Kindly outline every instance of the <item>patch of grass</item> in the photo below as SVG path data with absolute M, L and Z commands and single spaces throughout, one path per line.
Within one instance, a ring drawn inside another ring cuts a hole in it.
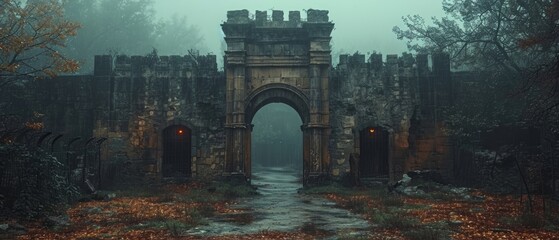
M 388 197 L 389 195 L 388 189 L 384 187 L 379 186 L 375 186 L 368 189 L 369 194 L 373 197 L 377 198 Z
M 152 220 L 137 224 L 126 227 L 127 230 L 131 230 L 152 229 L 165 229 L 169 231 L 173 236 L 179 236 L 185 230 L 190 229 L 193 225 L 181 221 L 161 218 L 157 218 Z
M 376 223 L 385 228 L 392 228 L 401 230 L 405 230 L 410 229 L 419 225 L 420 225 L 419 220 L 411 216 L 404 213 L 398 211 L 392 212 L 383 212 L 376 210 L 371 212 L 371 217 L 374 223 Z
M 368 201 L 366 198 L 352 197 L 344 204 L 345 209 L 346 208 L 349 209 L 354 212 L 360 214 L 365 213 L 368 208 Z
M 548 222 L 543 218 L 537 215 L 528 212 L 524 212 L 524 213 L 516 217 L 507 217 L 507 216 L 499 218 L 499 222 L 505 226 L 510 228 L 521 227 L 532 228 L 537 229 L 542 228 L 548 226 Z
M 516 217 L 507 216 L 503 216 L 498 219 L 498 222 L 507 227 L 519 226 L 517 225 L 519 225 Z
M 188 203 L 200 203 L 198 202 L 207 203 L 214 203 L 223 200 L 220 195 L 213 192 L 209 192 L 205 189 L 194 189 L 185 194 L 181 195 L 176 198 L 180 201 Z
M 406 205 L 402 206 L 402 209 L 411 210 L 424 210 L 431 209 L 432 207 L 428 205 L 418 204 L 404 204 Z
M 525 212 L 526 213 L 524 213 L 518 217 L 518 222 L 523 226 L 529 228 L 541 228 L 545 226 L 547 224 L 546 223 L 543 218 L 534 214 Z
M 456 196 L 453 194 L 443 192 L 439 191 L 434 191 L 427 194 L 425 195 L 432 199 L 436 200 L 445 201 L 451 201 L 456 200 Z
M 186 217 L 186 222 L 190 227 L 207 224 L 207 222 L 206 218 L 214 214 L 214 209 L 212 208 L 211 210 L 201 207 L 199 208 L 189 208 L 185 209 Z
M 401 197 L 397 196 L 387 196 L 389 197 L 382 198 L 382 203 L 384 206 L 391 207 L 403 207 L 404 205 L 404 201 Z
M 170 232 L 173 237 L 176 237 L 181 236 L 184 231 L 189 229 L 193 226 L 179 221 L 174 220 L 170 220 L 165 222 L 165 228 Z
M 196 209 L 201 216 L 206 217 L 210 217 L 214 215 L 215 213 L 215 211 L 214 207 L 208 204 L 203 204 Z
M 163 219 L 156 219 L 148 221 L 133 225 L 130 225 L 125 228 L 128 230 L 149 229 L 159 229 L 163 228 L 165 224 L 165 220 Z
M 545 221 L 547 222 L 547 226 L 545 226 L 545 229 L 553 231 L 559 231 L 559 216 L 556 215 L 551 213 L 551 210 L 548 210 L 545 214 Z
M 311 235 L 318 236 L 316 235 L 323 236 L 331 235 L 331 233 L 325 230 L 318 228 L 314 223 L 306 222 L 308 223 L 304 223 L 300 229 L 301 232 Z

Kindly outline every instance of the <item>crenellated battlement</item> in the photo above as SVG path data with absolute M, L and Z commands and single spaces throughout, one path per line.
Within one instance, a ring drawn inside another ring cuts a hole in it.
M 383 55 L 379 53 L 371 53 L 368 57 L 364 54 L 358 53 L 353 54 L 343 54 L 339 55 L 339 61 L 337 67 L 349 67 L 353 68 L 358 67 L 369 67 L 373 70 L 380 70 L 387 66 L 397 66 L 401 68 L 410 68 L 424 70 L 429 69 L 429 58 L 431 58 L 433 71 L 450 71 L 450 63 L 449 55 L 444 53 L 434 54 L 420 54 L 414 55 L 406 53 L 400 56 L 397 54 L 387 54 L 383 61 Z
M 125 72 L 130 71 L 135 72 L 142 71 L 142 69 L 153 68 L 157 71 L 178 71 L 192 69 L 202 70 L 208 72 L 217 72 L 217 60 L 215 55 L 189 55 L 181 56 L 177 55 L 165 56 L 143 56 L 133 55 L 135 56 L 122 55 L 116 56 L 114 60 L 114 70 L 113 67 L 113 57 L 109 55 L 101 55 L 95 56 L 94 75 L 101 76 L 110 75 L 113 70 L 119 72 Z
M 248 10 L 244 10 L 240 10 L 228 11 L 226 24 L 254 24 L 259 27 L 301 27 L 303 23 L 330 23 L 329 20 L 328 11 L 324 10 L 310 9 L 306 11 L 307 17 L 306 19 L 301 17 L 301 11 L 289 11 L 286 20 L 284 15 L 284 11 L 278 10 L 272 10 L 270 16 L 267 11 L 261 11 L 257 10 L 254 15 L 251 15 Z

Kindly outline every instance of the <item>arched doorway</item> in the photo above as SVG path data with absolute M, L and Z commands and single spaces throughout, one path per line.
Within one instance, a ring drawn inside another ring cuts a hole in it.
M 312 12 L 310 21 L 300 21 L 284 22 L 264 27 L 249 17 L 248 11 L 228 11 L 228 20 L 221 25 L 227 46 L 224 64 L 226 79 L 226 115 L 225 124 L 226 134 L 224 175 L 233 178 L 251 178 L 251 141 L 252 119 L 254 115 L 262 106 L 276 102 L 284 103 L 292 107 L 302 119 L 303 144 L 304 184 L 319 181 L 330 175 L 330 158 L 328 149 L 330 129 L 329 102 L 329 76 L 331 64 L 330 40 L 334 24 L 328 21 L 327 11 Z
M 270 104 L 284 104 L 290 107 L 299 117 L 302 124 L 300 128 L 302 131 L 303 152 L 302 156 L 303 162 L 303 175 L 304 182 L 312 173 L 320 172 L 320 168 L 322 164 L 318 158 L 311 159 L 310 150 L 312 141 L 321 141 L 312 138 L 310 134 L 316 133 L 316 129 L 308 127 L 310 118 L 309 103 L 308 98 L 298 89 L 290 85 L 278 83 L 273 83 L 262 87 L 253 91 L 247 98 L 245 102 L 245 120 L 248 124 L 248 129 L 244 133 L 243 143 L 246 153 L 243 162 L 245 176 L 250 177 L 252 174 L 252 154 L 252 136 L 253 120 L 257 112 L 264 107 Z M 318 148 L 321 145 L 314 145 Z
M 261 108 L 254 116 L 252 121 L 253 129 L 252 127 L 251 142 L 252 176 L 254 177 L 255 172 L 264 171 L 267 169 L 276 169 L 294 174 L 300 177 L 303 171 L 303 138 L 301 129 L 302 121 L 300 117 L 296 111 L 288 105 L 281 103 L 271 103 Z
M 363 177 L 388 178 L 389 174 L 389 132 L 381 127 L 368 127 L 360 130 L 360 157 L 359 164 L 360 176 Z
M 191 141 L 192 137 L 192 132 L 190 128 L 182 125 L 173 125 L 163 129 L 163 145 L 162 168 L 162 177 L 187 177 L 191 176 L 191 149 L 192 145 Z

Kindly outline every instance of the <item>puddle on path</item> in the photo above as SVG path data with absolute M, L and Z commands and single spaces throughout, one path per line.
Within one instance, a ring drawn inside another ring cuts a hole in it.
M 232 208 L 246 210 L 241 214 L 221 214 L 209 219 L 208 225 L 200 226 L 188 231 L 187 235 L 212 236 L 239 234 L 251 234 L 266 231 L 277 231 L 290 232 L 302 229 L 313 231 L 327 231 L 334 234 L 342 232 L 360 235 L 368 232 L 369 224 L 363 218 L 344 209 L 336 208 L 335 203 L 321 197 L 300 194 L 296 191 L 303 186 L 295 173 L 279 168 L 267 168 L 256 171 L 252 180 L 252 184 L 258 187 L 259 196 L 243 199 Z

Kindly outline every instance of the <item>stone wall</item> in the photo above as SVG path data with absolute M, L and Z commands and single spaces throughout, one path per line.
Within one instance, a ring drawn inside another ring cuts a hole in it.
M 208 178 L 241 172 L 250 175 L 250 143 L 251 120 L 258 109 L 269 102 L 284 102 L 293 107 L 303 119 L 303 145 L 306 170 L 317 176 L 329 174 L 338 179 L 348 173 L 350 155 L 360 158 L 360 132 L 368 127 L 381 128 L 387 132 L 389 178 L 397 181 L 404 173 L 414 170 L 435 170 L 450 182 L 475 175 L 478 169 L 457 151 L 444 130 L 443 109 L 454 104 L 465 104 L 483 90 L 483 76 L 465 72 L 451 73 L 449 56 L 444 54 L 424 55 L 383 55 L 375 53 L 369 56 L 361 54 L 341 55 L 337 66 L 331 67 L 330 33 L 335 25 L 328 18 L 328 11 L 309 9 L 305 20 L 298 11 L 290 11 L 286 20 L 283 11 L 273 10 L 270 16 L 266 11 L 256 11 L 253 19 L 247 10 L 229 11 L 222 28 L 226 36 L 225 74 L 217 70 L 215 55 L 160 56 L 96 56 L 94 72 L 90 75 L 66 76 L 38 81 L 34 96 L 28 96 L 44 116 L 45 130 L 65 134 L 64 144 L 70 142 L 72 137 L 79 136 L 84 142 L 92 137 L 108 138 L 101 153 L 102 162 L 120 162 L 128 175 L 157 180 L 162 176 L 163 130 L 172 125 L 182 125 L 191 129 L 191 173 L 194 178 Z
M 452 149 L 442 129 L 443 125 L 437 116 L 443 106 L 450 104 L 451 77 L 448 55 L 433 56 L 433 69 L 429 68 L 426 54 L 413 57 L 410 53 L 399 57 L 395 55 L 388 55 L 383 63 L 381 54 L 371 54 L 366 62 L 366 55 L 357 54 L 351 55 L 341 55 L 338 66 L 333 69 L 330 85 L 331 138 L 330 147 L 333 176 L 340 176 L 349 172 L 349 155 L 360 156 L 359 132 L 368 127 L 378 127 L 389 131 L 389 175 L 392 180 L 400 179 L 403 173 L 413 170 L 435 170 L 440 172 L 450 180 L 452 167 L 449 163 L 452 155 Z
M 109 56 L 96 56 L 94 75 L 60 77 L 41 82 L 38 95 L 46 117 L 45 122 L 48 130 L 86 137 L 109 137 L 102 157 L 108 161 L 126 162 L 131 174 L 154 179 L 160 178 L 162 151 L 162 132 L 166 127 L 177 124 L 186 126 L 192 130 L 192 176 L 200 178 L 217 176 L 223 173 L 225 158 L 225 75 L 217 70 L 215 56 L 119 56 L 114 59 Z M 359 131 L 368 127 L 381 127 L 389 132 L 390 153 L 389 157 L 390 177 L 394 180 L 399 179 L 406 171 L 427 169 L 441 172 L 448 179 L 452 179 L 452 147 L 441 129 L 440 108 L 452 103 L 452 78 L 447 56 L 433 56 L 433 67 L 427 65 L 428 56 L 388 55 L 384 62 L 381 54 L 364 55 L 340 55 L 339 65 L 330 71 L 329 87 L 331 132 L 329 146 L 331 173 L 334 177 L 341 177 L 349 171 L 349 154 L 359 155 Z M 271 75 L 263 79 L 259 71 L 249 72 L 253 90 L 271 79 Z M 277 71 L 282 80 L 287 80 L 292 68 L 283 71 L 279 68 L 265 73 Z M 297 82 L 298 77 L 305 76 L 304 72 L 295 74 L 293 85 L 304 87 Z
M 53 79 L 44 79 L 37 81 L 34 97 L 36 97 L 35 107 L 39 113 L 44 114 L 43 121 L 48 130 L 57 133 L 63 133 L 69 136 L 75 136 L 90 137 L 95 126 L 93 121 L 98 113 L 95 107 L 99 106 L 94 97 L 99 91 L 94 84 L 94 77 L 89 75 L 84 76 L 63 76 Z
M 224 89 L 225 85 L 223 73 L 218 71 L 214 55 L 202 56 L 117 56 L 114 60 L 109 56 L 96 56 L 94 74 L 83 76 L 65 76 L 43 82 L 44 86 L 39 88 L 43 97 L 43 107 L 46 118 L 45 122 L 48 130 L 86 137 L 107 137 L 108 140 L 102 152 L 102 158 L 106 162 L 123 162 L 128 173 L 142 178 L 157 179 L 161 171 L 162 145 L 162 133 L 165 128 L 172 125 L 184 125 L 192 130 L 192 177 L 211 177 L 222 173 L 224 158 L 224 135 L 223 124 L 225 116 L 224 101 L 225 96 Z

